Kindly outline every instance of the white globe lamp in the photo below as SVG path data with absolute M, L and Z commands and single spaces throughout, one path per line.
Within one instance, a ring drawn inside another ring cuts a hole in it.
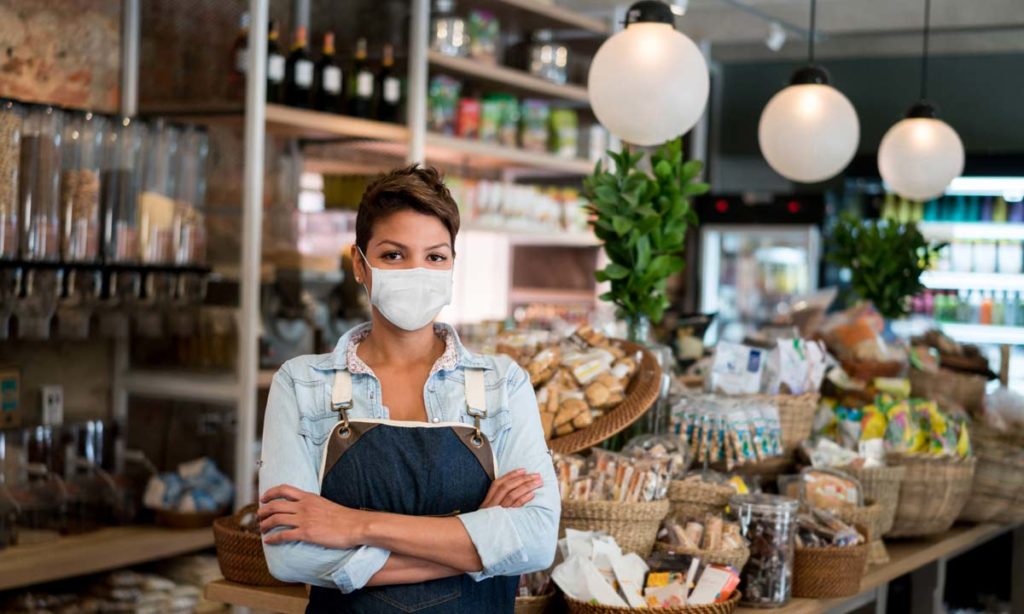
M 691 129 L 704 113 L 709 93 L 709 73 L 704 57 L 693 41 L 675 29 L 672 11 L 667 5 L 656 0 L 643 0 L 632 5 L 627 13 L 625 29 L 606 40 L 597 51 L 589 68 L 588 89 L 591 106 L 598 121 L 614 135 L 631 144 L 645 146 L 657 145 L 678 137 Z
M 818 66 L 808 66 L 794 73 L 790 85 L 773 96 L 761 114 L 758 131 L 759 145 L 763 156 L 771 168 L 789 180 L 805 183 L 814 183 L 826 180 L 840 173 L 852 160 L 859 144 L 860 130 L 858 116 L 851 102 L 839 91 L 830 85 L 827 72 Z
M 910 108 L 905 119 L 893 125 L 882 138 L 878 153 L 878 168 L 882 179 L 891 191 L 909 200 L 924 201 L 941 196 L 952 181 L 962 173 L 965 160 L 964 146 L 956 131 L 949 124 L 937 118 L 935 106 L 923 101 Z

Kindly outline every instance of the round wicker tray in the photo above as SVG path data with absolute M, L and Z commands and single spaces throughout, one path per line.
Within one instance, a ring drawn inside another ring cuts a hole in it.
M 542 614 L 547 610 L 554 598 L 556 593 L 552 592 L 544 595 L 526 596 L 517 596 L 515 600 L 515 605 L 514 614 Z
M 652 502 L 628 503 L 597 501 L 563 501 L 562 506 L 560 535 L 564 535 L 564 529 L 569 528 L 584 531 L 604 531 L 613 537 L 624 552 L 634 552 L 644 557 L 649 555 L 653 547 L 661 523 L 669 512 L 669 500 L 664 499 Z
M 671 608 L 645 608 L 639 611 L 648 611 L 669 614 L 731 614 L 736 608 L 741 598 L 740 592 L 736 591 L 729 600 L 719 603 Z M 566 596 L 565 601 L 571 614 L 612 614 L 634 612 L 639 610 L 623 607 L 607 606 L 578 601 Z
M 616 340 L 619 346 L 630 356 L 640 351 L 641 357 L 640 366 L 626 390 L 626 398 L 616 407 L 595 420 L 591 426 L 551 440 L 549 444 L 552 451 L 563 454 L 574 453 L 591 447 L 619 433 L 641 418 L 657 399 L 661 388 L 662 371 L 653 354 L 641 345 L 623 340 Z

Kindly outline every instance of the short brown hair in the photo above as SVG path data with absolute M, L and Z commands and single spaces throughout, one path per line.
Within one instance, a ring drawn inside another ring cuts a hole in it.
M 453 251 L 460 224 L 460 217 L 458 207 L 437 168 L 413 165 L 404 168 L 396 169 L 380 176 L 367 186 L 359 205 L 356 220 L 356 245 L 365 253 L 376 222 L 398 211 L 409 209 L 424 214 L 434 216 L 442 222 L 449 232 Z

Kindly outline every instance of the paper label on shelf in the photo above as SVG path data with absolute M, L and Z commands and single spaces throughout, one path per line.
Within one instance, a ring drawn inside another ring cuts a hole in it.
M 295 63 L 295 82 L 297 86 L 306 89 L 311 88 L 313 83 L 314 67 L 313 63 L 308 60 L 300 60 Z
M 364 98 L 368 98 L 372 97 L 374 88 L 374 79 L 372 73 L 364 71 L 359 73 L 357 77 L 356 92 L 357 97 Z
M 247 73 L 247 67 L 248 53 L 247 49 L 243 48 L 237 50 L 235 56 L 235 67 L 238 72 L 243 73 Z
M 285 72 L 285 58 L 280 55 L 272 55 L 268 57 L 267 74 L 268 80 L 278 83 L 283 81 Z
M 333 66 L 328 66 L 324 68 L 323 75 L 323 87 L 326 92 L 336 95 L 341 93 L 342 73 L 339 67 Z
M 397 104 L 399 101 L 401 96 L 400 79 L 393 77 L 389 77 L 384 81 L 383 88 L 383 97 L 386 102 L 390 104 Z

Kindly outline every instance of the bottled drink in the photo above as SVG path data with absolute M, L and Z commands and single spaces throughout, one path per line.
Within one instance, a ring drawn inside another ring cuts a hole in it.
M 991 324 L 998 325 L 1003 325 L 1005 318 L 1005 292 L 1003 299 L 1000 299 L 997 293 L 993 291 L 991 299 L 992 306 L 991 315 Z
M 979 324 L 988 325 L 992 324 L 993 308 L 992 298 L 979 291 L 979 307 L 978 322 Z
M 250 24 L 249 12 L 244 12 L 240 18 L 239 29 L 231 50 L 231 56 L 232 68 L 228 78 L 229 98 L 235 100 L 240 100 L 244 98 L 245 82 L 248 65 L 248 39 Z
M 338 113 L 342 112 L 343 89 L 342 70 L 336 59 L 334 33 L 325 33 L 321 57 L 315 66 L 314 105 L 319 110 Z
M 1006 307 L 1004 315 L 1004 322 L 1006 326 L 1016 326 L 1020 323 L 1024 323 L 1024 321 L 1020 317 L 1020 308 L 1021 306 L 1020 293 L 1015 293 L 1013 301 L 1011 301 L 1009 297 L 1009 292 L 1007 292 Z
M 390 44 L 386 44 L 383 49 L 383 55 L 381 68 L 377 78 L 376 89 L 376 102 L 377 118 L 382 121 L 393 122 L 399 121 L 399 114 L 402 97 L 401 81 L 394 73 L 394 47 Z
M 367 42 L 365 38 L 360 38 L 357 42 L 355 57 L 349 77 L 350 82 L 349 93 L 349 111 L 352 116 L 367 118 L 372 117 L 372 108 L 374 99 L 375 79 L 367 61 Z
M 314 63 L 307 49 L 307 34 L 305 26 L 300 26 L 296 29 L 294 41 L 286 62 L 285 85 L 285 103 L 291 106 L 306 108 L 311 108 L 314 80 Z
M 278 43 L 279 35 L 276 22 L 271 21 L 269 27 L 267 49 L 267 73 L 266 98 L 269 103 L 283 103 L 286 60 L 282 54 Z

